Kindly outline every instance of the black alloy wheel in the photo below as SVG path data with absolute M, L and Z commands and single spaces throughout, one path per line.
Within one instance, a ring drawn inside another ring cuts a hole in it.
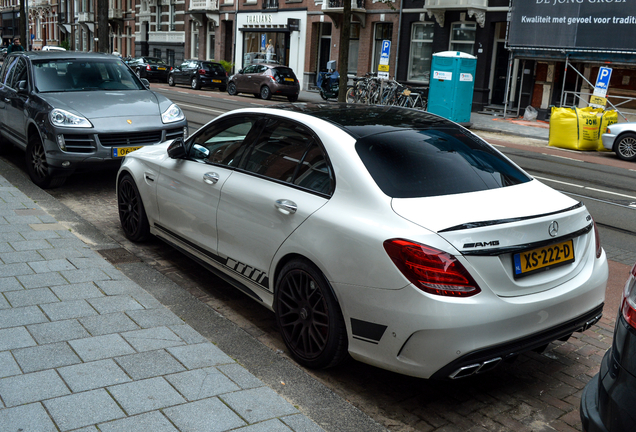
M 335 366 L 348 357 L 347 344 L 347 334 L 341 310 L 324 275 L 313 264 L 305 260 L 294 260 L 286 264 L 280 272 L 276 286 L 275 300 L 276 320 L 283 339 L 292 356 L 301 365 L 312 368 L 326 368 Z
M 29 138 L 26 150 L 25 159 L 27 171 L 33 183 L 43 189 L 55 188 L 61 186 L 67 178 L 62 176 L 54 177 L 50 174 L 45 149 L 39 136 L 34 135 Z
M 229 95 L 237 95 L 237 89 L 235 83 L 231 82 L 228 84 L 227 91 Z
M 174 76 L 172 74 L 168 76 L 168 82 L 169 86 L 175 86 Z
M 626 133 L 621 136 L 614 146 L 614 150 L 617 155 L 621 160 L 630 161 L 636 161 L 636 134 L 632 133 Z
M 191 83 L 191 88 L 195 90 L 199 90 L 201 88 L 201 84 L 199 79 L 196 76 L 192 78 Z
M 265 85 L 261 87 L 260 96 L 263 100 L 267 100 L 271 99 L 271 91 L 268 86 Z
M 123 174 L 120 180 L 117 191 L 118 207 L 120 222 L 125 235 L 130 240 L 134 242 L 140 242 L 146 240 L 150 234 L 149 224 L 140 194 L 134 180 L 130 174 Z

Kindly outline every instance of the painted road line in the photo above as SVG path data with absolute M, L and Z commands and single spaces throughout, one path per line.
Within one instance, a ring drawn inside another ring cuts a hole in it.
M 633 196 L 614 192 L 595 188 L 590 187 L 586 187 L 582 185 L 574 184 L 560 181 L 547 178 L 539 177 L 534 178 L 545 181 L 553 182 L 559 184 L 566 185 L 579 188 L 582 188 L 586 190 L 593 191 L 606 194 L 632 199 L 636 199 L 636 196 Z
M 222 114 L 226 113 L 228 111 L 217 110 L 200 106 L 198 105 L 193 105 L 181 103 L 178 103 L 179 107 L 185 107 L 190 108 L 195 110 L 199 110 Z
M 545 154 L 547 153 L 542 153 L 543 155 L 550 156 L 563 159 L 579 162 L 586 162 L 584 161 L 572 158 L 557 155 Z

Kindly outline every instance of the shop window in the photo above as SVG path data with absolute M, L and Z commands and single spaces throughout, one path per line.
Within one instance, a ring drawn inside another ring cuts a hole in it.
M 374 45 L 373 58 L 373 67 L 372 71 L 377 72 L 381 54 L 382 50 L 382 40 L 392 40 L 393 24 L 391 23 L 377 23 L 375 29 Z
M 409 60 L 408 77 L 408 81 L 415 81 L 428 84 L 429 82 L 433 47 L 432 47 L 434 31 L 434 23 L 419 22 L 412 25 Z
M 458 23 L 453 23 L 451 27 L 451 31 L 450 50 L 463 52 L 474 56 L 474 48 L 476 33 L 476 23 L 468 23 L 460 22 Z
M 359 53 L 359 43 L 360 27 L 360 23 L 351 23 L 350 44 L 349 48 L 348 65 L 348 73 L 356 75 L 357 74 Z

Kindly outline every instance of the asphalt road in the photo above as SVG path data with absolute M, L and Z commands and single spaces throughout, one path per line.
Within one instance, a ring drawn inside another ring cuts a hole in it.
M 569 431 L 580 430 L 578 407 L 581 389 L 597 370 L 603 354 L 610 345 L 616 308 L 611 308 L 599 324 L 582 334 L 576 334 L 567 342 L 553 343 L 546 352 L 521 355 L 516 362 L 502 365 L 493 373 L 453 382 L 435 382 L 407 377 L 352 361 L 334 369 L 307 372 L 342 397 L 392 431 Z M 114 190 L 115 171 L 73 175 L 62 188 L 48 192 L 135 256 L 162 273 L 271 349 L 284 355 L 285 347 L 278 334 L 273 314 L 160 241 L 152 240 L 143 244 L 132 244 L 123 237 L 119 227 Z M 577 162 L 575 153 L 569 160 L 531 149 L 518 148 L 499 143 L 500 149 L 530 173 L 550 185 L 584 201 L 600 226 L 604 245 L 618 261 L 612 266 L 618 278 L 611 283 L 613 291 L 620 291 L 622 274 L 629 270 L 629 255 L 621 255 L 621 251 L 636 251 L 636 209 L 630 205 L 636 200 L 632 185 L 636 183 L 636 172 L 600 164 Z M 286 100 L 262 101 L 247 95 L 232 97 L 213 89 L 194 93 L 187 88 L 160 86 L 160 91 L 178 103 L 187 114 L 192 132 L 222 112 L 238 107 L 278 103 Z M 23 170 L 24 164 L 20 154 L 4 159 Z M 259 359 L 244 359 L 245 363 Z

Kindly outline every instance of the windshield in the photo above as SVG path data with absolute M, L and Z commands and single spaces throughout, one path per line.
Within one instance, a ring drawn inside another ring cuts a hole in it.
M 415 198 L 473 192 L 510 186 L 532 180 L 507 159 L 487 144 L 476 137 L 466 133 L 459 128 L 441 129 L 407 130 L 376 134 L 357 140 L 356 149 L 358 154 L 376 183 L 386 195 L 395 198 Z
M 141 90 L 146 89 L 139 80 L 120 59 L 53 59 L 33 62 L 36 89 L 40 92 L 62 92 L 116 90 Z

